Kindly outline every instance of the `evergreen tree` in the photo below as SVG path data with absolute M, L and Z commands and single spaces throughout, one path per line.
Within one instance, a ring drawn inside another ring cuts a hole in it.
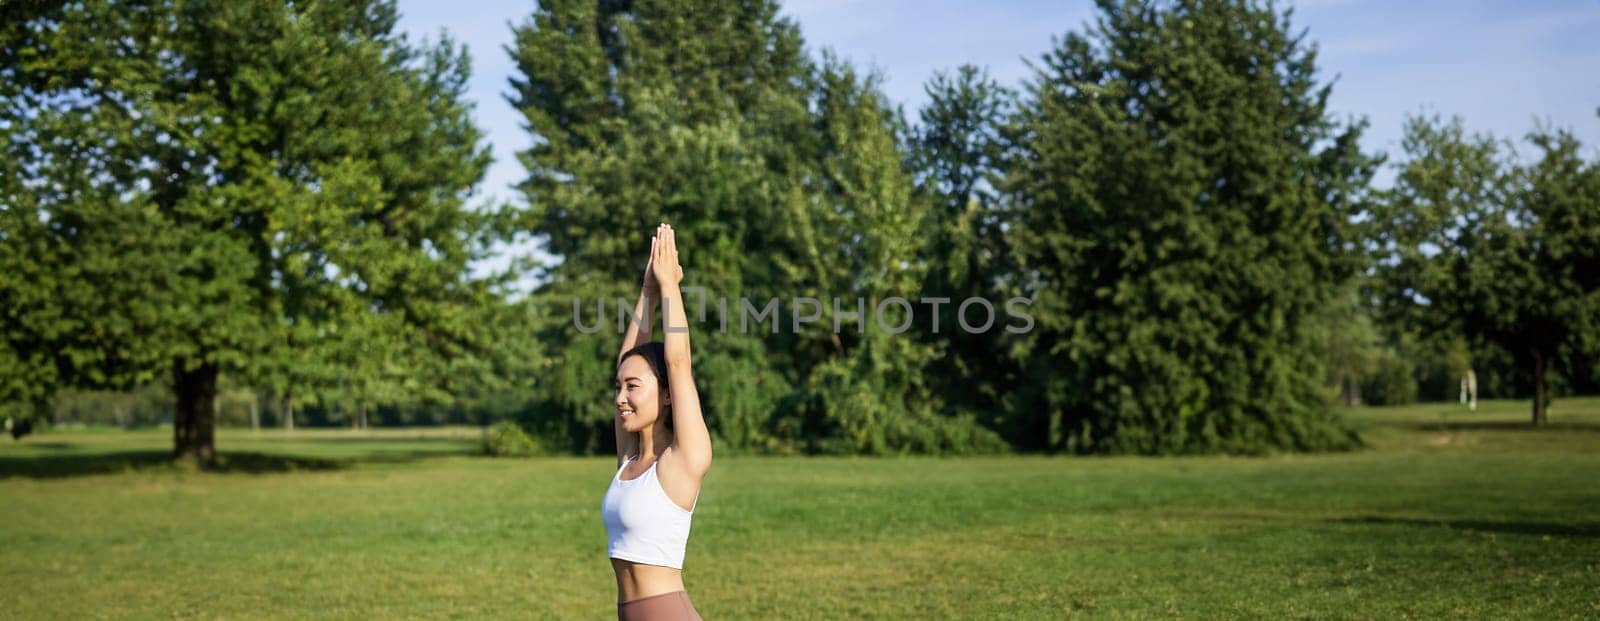
M 1326 111 L 1331 85 L 1318 81 L 1314 47 L 1291 29 L 1289 14 L 1250 2 L 1116 2 L 1100 1 L 1101 15 L 1088 34 L 1067 34 L 1043 59 L 1012 131 L 1018 137 L 1005 185 L 1018 219 L 1009 232 L 1032 288 L 1038 324 L 1025 347 L 1031 366 L 1020 387 L 1027 392 L 1027 426 L 1043 448 L 1117 453 L 1248 452 L 1337 448 L 1351 445 L 1355 438 L 1329 410 L 1320 389 L 1324 372 L 1313 347 L 1317 311 L 1332 300 L 1361 265 L 1349 219 L 1363 204 L 1362 193 L 1375 162 L 1356 147 L 1361 126 L 1336 123 Z
M 810 342 L 823 347 L 825 355 L 816 360 L 806 384 L 808 419 L 814 423 L 808 435 L 821 441 L 818 450 L 882 454 L 892 452 L 962 452 L 1004 448 L 998 437 L 979 430 L 972 414 L 951 419 L 945 410 L 933 364 L 939 351 L 936 346 L 918 337 L 916 315 L 930 312 L 920 301 L 926 276 L 928 203 L 914 199 L 911 171 L 905 166 L 895 113 L 885 102 L 873 76 L 862 77 L 830 54 L 823 54 L 816 107 L 821 136 L 819 185 L 812 194 L 817 205 L 803 225 L 804 255 L 817 258 L 810 272 L 818 297 L 832 293 L 862 300 L 864 322 L 835 314 L 830 302 Z M 847 329 L 828 347 L 835 317 L 844 326 L 855 324 L 861 330 Z M 853 314 L 856 309 L 842 306 L 841 315 Z
M 1003 172 L 1006 127 L 1012 113 L 1014 95 L 976 66 L 962 65 L 952 73 L 937 73 L 924 88 L 928 98 L 910 147 L 917 176 L 918 199 L 931 201 L 923 233 L 928 245 L 924 255 L 930 259 L 922 289 L 924 297 L 947 299 L 918 326 L 939 352 L 929 372 L 938 377 L 962 379 L 937 383 L 946 403 L 954 412 L 977 416 L 991 429 L 1007 429 L 1013 443 L 1024 444 L 1030 439 L 1013 427 L 1007 413 L 1017 406 L 1011 398 L 1021 362 L 1009 352 L 1013 336 L 999 327 L 973 333 L 963 328 L 958 313 L 966 299 L 979 298 L 995 305 L 996 325 L 1008 323 L 1004 305 L 1019 293 L 1015 286 L 1017 267 L 1005 243 L 1006 213 L 996 189 Z M 971 306 L 968 313 L 969 326 L 983 325 L 983 307 Z
M 789 297 L 785 281 L 772 279 L 785 244 L 783 224 L 806 176 L 800 165 L 811 128 L 805 104 L 811 78 L 797 28 L 779 15 L 776 3 L 762 1 L 664 2 L 544 2 L 516 32 L 516 47 L 510 50 L 520 69 L 511 99 L 535 135 L 535 146 L 518 155 L 530 175 L 519 185 L 530 206 L 520 226 L 535 235 L 560 262 L 545 269 L 545 284 L 534 294 L 542 322 L 541 339 L 553 348 L 540 382 L 539 426 L 545 434 L 565 436 L 574 450 L 607 451 L 613 434 L 606 387 L 618 339 L 616 299 L 633 294 L 655 222 L 672 222 L 681 239 L 687 287 L 706 286 L 708 312 L 696 364 L 709 425 L 715 434 L 737 446 L 764 444 L 768 416 L 788 389 L 789 376 L 764 360 L 763 335 L 744 335 L 737 330 L 740 298 Z M 607 321 L 601 331 L 586 335 L 573 328 L 574 298 L 583 301 L 589 318 L 602 303 Z M 729 300 L 729 332 L 715 330 L 718 297 Z M 697 306 L 699 296 L 687 293 L 685 302 Z
M 688 286 L 704 286 L 711 297 L 695 363 L 708 424 L 721 445 L 733 449 L 843 451 L 937 450 L 938 440 L 912 438 L 923 420 L 935 436 L 942 433 L 935 401 L 906 400 L 927 388 L 923 366 L 932 352 L 908 335 L 874 334 L 874 303 L 895 294 L 913 300 L 922 269 L 921 204 L 911 199 L 912 185 L 898 119 L 871 81 L 830 55 L 815 63 L 805 54 L 798 30 L 770 0 L 644 0 L 632 2 L 544 2 L 517 32 L 514 54 L 521 72 L 512 99 L 535 134 L 535 146 L 520 155 L 530 175 L 520 186 L 531 207 L 521 223 L 560 258 L 537 293 L 544 337 L 554 349 L 540 378 L 540 404 L 533 424 L 542 434 L 564 436 L 576 451 L 607 451 L 613 435 L 607 389 L 616 341 L 616 298 L 632 294 L 653 223 L 671 221 L 679 233 Z M 572 323 L 574 297 L 584 303 L 583 321 L 592 325 L 598 300 L 608 309 L 602 331 L 583 335 Z M 776 317 L 744 327 L 743 298 L 758 312 L 776 299 Z M 718 316 L 717 298 L 727 299 L 725 333 Z M 857 297 L 867 301 L 864 322 L 855 319 Z M 813 320 L 796 328 L 796 314 Z

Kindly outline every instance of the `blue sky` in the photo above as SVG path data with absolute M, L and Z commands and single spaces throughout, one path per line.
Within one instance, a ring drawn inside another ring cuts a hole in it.
M 1421 113 L 1461 116 L 1469 129 L 1520 140 L 1540 119 L 1575 131 L 1592 157 L 1600 150 L 1600 42 L 1600 0 L 1504 2 L 1450 1 L 1309 0 L 1293 4 L 1295 27 L 1305 27 L 1320 50 L 1319 65 L 1326 79 L 1337 79 L 1330 104 L 1338 116 L 1365 116 L 1371 123 L 1364 146 L 1397 155 L 1405 116 Z M 883 90 L 913 117 L 925 98 L 922 86 L 934 72 L 967 63 L 985 66 L 1002 83 L 1016 87 L 1031 75 L 1023 59 L 1035 59 L 1051 47 L 1052 37 L 1082 28 L 1094 13 L 1092 2 L 907 0 L 792 0 L 782 3 L 784 13 L 796 19 L 811 51 L 828 47 L 859 65 L 874 67 L 884 75 Z M 511 42 L 509 22 L 521 23 L 537 4 L 533 1 L 477 0 L 466 2 L 400 0 L 401 27 L 415 38 L 436 38 L 441 29 L 470 46 L 474 72 L 470 87 L 478 121 L 492 143 L 495 160 L 480 193 L 517 201 L 509 186 L 525 174 L 513 154 L 531 143 L 518 115 L 503 98 L 515 66 L 502 48 Z

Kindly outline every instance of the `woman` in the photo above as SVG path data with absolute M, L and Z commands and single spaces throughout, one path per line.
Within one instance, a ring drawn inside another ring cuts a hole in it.
M 691 372 L 688 324 L 680 289 L 681 273 L 672 227 L 662 224 L 657 230 L 645 272 L 643 288 L 618 359 L 615 427 L 619 469 L 602 501 L 602 514 L 609 540 L 609 556 L 618 582 L 618 620 L 700 620 L 685 591 L 681 571 L 692 516 L 702 481 L 712 462 L 712 447 Z M 666 343 L 651 342 L 652 307 L 661 299 Z

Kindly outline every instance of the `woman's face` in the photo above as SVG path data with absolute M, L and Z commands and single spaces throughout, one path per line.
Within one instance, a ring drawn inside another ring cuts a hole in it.
M 617 414 L 623 423 L 625 431 L 637 432 L 653 425 L 659 416 L 663 406 L 670 405 L 670 398 L 657 380 L 643 356 L 633 355 L 624 360 L 617 370 L 617 392 L 615 398 Z

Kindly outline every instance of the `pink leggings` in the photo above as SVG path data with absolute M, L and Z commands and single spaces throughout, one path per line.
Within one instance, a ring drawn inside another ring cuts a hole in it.
M 685 590 L 679 590 L 624 602 L 618 604 L 618 621 L 703 621 L 695 610 Z

